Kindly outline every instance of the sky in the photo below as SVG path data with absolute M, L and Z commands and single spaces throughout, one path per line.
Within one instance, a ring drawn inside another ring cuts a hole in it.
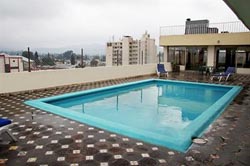
M 146 31 L 151 35 L 151 37 L 156 39 L 156 45 L 159 45 L 159 30 L 161 26 L 176 25 L 184 25 L 187 18 L 191 18 L 192 20 L 207 19 L 211 22 L 215 23 L 220 22 L 237 21 L 238 19 L 228 6 L 221 0 L 0 0 L 0 50 L 24 50 L 29 47 L 33 50 L 38 50 L 44 52 L 62 52 L 71 49 L 80 54 L 80 48 L 82 48 L 87 52 L 93 50 L 98 53 L 105 53 L 105 44 L 113 39 L 118 40 L 125 35 L 129 35 L 136 39 L 140 38 L 142 34 Z

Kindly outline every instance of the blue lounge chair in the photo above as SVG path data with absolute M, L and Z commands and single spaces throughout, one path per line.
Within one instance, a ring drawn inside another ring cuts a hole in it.
M 168 74 L 168 71 L 165 70 L 165 68 L 164 64 L 157 64 L 157 74 L 159 78 L 161 75 L 165 75 L 167 78 Z
M 16 142 L 18 140 L 9 132 L 8 127 L 11 123 L 12 122 L 8 119 L 6 119 L 0 118 L 0 135 L 2 135 L 4 133 L 8 134 L 8 135 L 12 140 L 12 141 Z M 0 139 L 0 145 L 5 145 L 10 143 L 11 142 L 3 141 L 1 139 L 0 137 Z
M 215 79 L 213 78 L 218 78 L 220 82 L 222 79 L 223 78 L 225 78 L 225 81 L 227 81 L 229 77 L 233 75 L 235 72 L 235 67 L 228 67 L 226 71 L 222 73 L 217 73 L 211 76 L 211 80 Z

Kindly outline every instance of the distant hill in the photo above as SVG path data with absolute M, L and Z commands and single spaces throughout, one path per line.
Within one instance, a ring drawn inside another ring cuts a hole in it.
M 0 50 L 0 53 L 6 53 L 10 55 L 22 55 L 22 51 L 11 51 L 4 49 L 2 50 Z
M 74 53 L 79 54 L 81 53 L 81 48 L 83 48 L 83 52 L 84 54 L 93 55 L 102 55 L 106 53 L 105 49 L 106 49 L 105 45 L 103 44 L 91 44 L 87 45 L 77 45 L 65 47 L 55 48 L 34 48 L 31 50 L 35 50 L 39 52 L 40 53 L 62 53 L 68 50 L 73 50 Z
M 81 48 L 83 48 L 83 53 L 91 56 L 92 55 L 105 55 L 106 53 L 106 43 L 102 44 L 94 44 L 80 45 L 76 45 L 64 47 L 56 48 L 31 48 L 29 49 L 33 52 L 37 51 L 39 54 L 39 55 L 43 54 L 47 55 L 47 53 L 54 54 L 61 54 L 68 50 L 72 50 L 74 53 L 79 54 L 81 53 Z M 22 53 L 22 51 L 18 50 L 19 51 L 4 49 L 0 49 L 3 51 L 0 51 L 0 52 L 4 52 L 13 55 L 21 55 Z M 158 46 L 157 47 L 157 52 L 163 52 L 163 48 Z M 26 48 L 22 49 L 25 50 Z

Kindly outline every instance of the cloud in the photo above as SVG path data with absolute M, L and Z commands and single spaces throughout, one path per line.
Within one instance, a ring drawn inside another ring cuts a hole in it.
M 73 0 L 73 2 L 75 2 L 79 4 L 90 5 L 95 5 L 93 6 L 99 5 L 103 6 L 104 4 L 104 6 L 115 5 L 119 5 L 119 6 L 123 5 L 127 6 L 128 4 L 129 6 L 132 5 L 139 6 L 144 5 L 142 6 L 150 5 L 154 5 L 158 3 L 158 1 L 154 0 Z
M 1 0 L 0 3 L 0 18 L 3 19 L 29 19 L 46 18 L 57 17 L 58 15 L 59 14 L 63 12 L 62 10 L 65 6 L 65 2 L 58 0 L 26 0 Z
M 22 49 L 28 46 L 39 48 L 58 48 L 76 45 L 79 46 L 94 43 L 105 44 L 114 35 L 117 40 L 124 35 L 130 35 L 138 39 L 147 30 L 151 35 L 158 42 L 160 26 L 169 25 L 184 25 L 186 18 L 197 19 L 208 19 L 212 22 L 232 21 L 237 19 L 232 12 L 223 1 L 199 0 L 111 0 L 0 0 L 0 18 L 1 22 L 0 31 L 0 50 L 4 48 L 17 49 Z

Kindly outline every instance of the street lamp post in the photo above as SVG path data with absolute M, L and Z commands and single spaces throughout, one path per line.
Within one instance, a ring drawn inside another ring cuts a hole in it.
M 28 46 L 28 71 L 31 72 L 30 58 L 30 50 Z
M 81 50 L 81 68 L 83 68 L 83 47 Z

